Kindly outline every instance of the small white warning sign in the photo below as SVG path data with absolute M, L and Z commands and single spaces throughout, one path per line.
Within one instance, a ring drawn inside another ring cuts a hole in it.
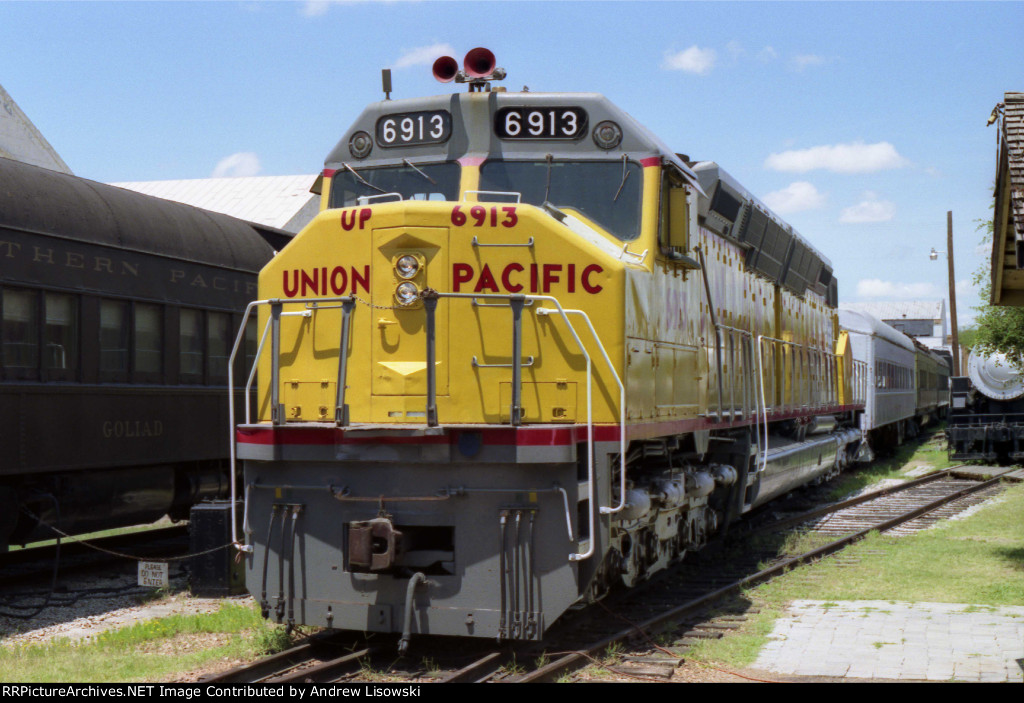
M 144 562 L 139 562 L 138 571 L 138 585 L 157 588 L 162 587 L 167 587 L 169 584 L 168 571 L 168 564 L 165 562 Z

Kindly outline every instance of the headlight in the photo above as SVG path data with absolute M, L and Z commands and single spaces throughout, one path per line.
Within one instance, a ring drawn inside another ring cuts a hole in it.
M 417 300 L 419 293 L 417 286 L 411 282 L 406 281 L 398 286 L 395 293 L 396 298 L 401 305 L 409 305 L 413 303 Z
M 364 131 L 358 131 L 351 138 L 349 144 L 350 153 L 357 159 L 364 159 L 371 153 L 373 146 L 373 141 L 369 134 Z
M 623 136 L 622 130 L 616 122 L 608 121 L 603 121 L 596 126 L 593 132 L 593 139 L 597 146 L 602 149 L 609 150 L 615 148 L 621 143 Z
M 398 274 L 401 278 L 408 279 L 414 277 L 419 270 L 419 262 L 414 255 L 402 255 L 396 263 L 396 269 Z

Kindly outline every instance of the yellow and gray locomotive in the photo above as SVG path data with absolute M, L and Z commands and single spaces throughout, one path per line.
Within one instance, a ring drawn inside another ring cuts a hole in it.
M 828 260 L 712 162 L 692 162 L 668 149 L 643 126 L 599 94 L 507 92 L 490 84 L 503 74 L 487 50 L 473 50 L 461 72 L 450 57 L 434 64 L 437 78 L 467 83 L 470 91 L 421 99 L 385 100 L 368 107 L 325 160 L 319 215 L 262 271 L 259 281 L 259 342 L 255 393 L 233 440 L 243 466 L 247 586 L 268 614 L 283 622 L 370 631 L 414 633 L 536 640 L 567 608 L 601 597 L 615 583 L 634 584 L 696 548 L 754 506 L 843 469 L 859 446 L 854 416 L 864 408 L 865 381 L 836 322 L 836 282 Z

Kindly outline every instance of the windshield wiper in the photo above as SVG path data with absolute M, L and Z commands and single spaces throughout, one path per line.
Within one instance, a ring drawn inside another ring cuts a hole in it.
M 368 182 L 354 169 L 348 164 L 343 162 L 343 167 L 353 175 L 362 185 L 382 193 L 388 193 L 385 190 Z
M 551 174 L 553 158 L 552 154 L 547 154 L 546 157 L 547 166 L 546 175 L 546 181 L 545 192 L 543 201 L 547 202 L 549 199 L 551 180 Z
M 403 164 L 414 170 L 417 173 L 432 184 L 434 185 L 438 184 L 436 180 L 432 178 L 405 158 L 402 159 Z
M 622 158 L 623 164 L 623 172 L 622 179 L 620 183 L 619 187 L 613 199 L 613 202 L 617 202 L 618 199 L 629 176 L 629 172 L 627 169 L 627 155 L 624 153 Z

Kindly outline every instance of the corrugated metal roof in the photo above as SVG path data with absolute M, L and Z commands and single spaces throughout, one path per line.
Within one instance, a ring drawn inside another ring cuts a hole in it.
M 309 192 L 319 174 L 312 175 L 221 178 L 114 183 L 113 185 L 157 197 L 187 204 L 291 232 L 296 233 L 315 216 L 319 208 L 319 197 Z
M 842 303 L 841 308 L 867 314 L 880 320 L 943 320 L 945 316 L 945 300 L 938 301 L 913 301 Z

